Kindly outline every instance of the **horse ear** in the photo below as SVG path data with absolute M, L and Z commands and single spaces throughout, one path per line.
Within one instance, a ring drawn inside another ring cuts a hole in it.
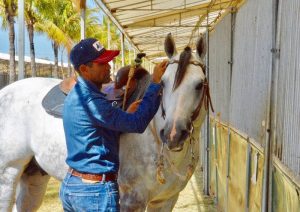
M 205 34 L 201 36 L 197 42 L 196 46 L 196 50 L 197 54 L 199 57 L 200 58 L 203 60 L 206 53 L 206 47 Z
M 176 53 L 176 48 L 174 40 L 170 32 L 165 39 L 164 48 L 165 48 L 165 52 L 169 58 L 172 58 L 177 52 Z

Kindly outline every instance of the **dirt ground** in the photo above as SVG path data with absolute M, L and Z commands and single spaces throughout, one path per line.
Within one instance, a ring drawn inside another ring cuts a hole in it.
M 181 192 L 179 198 L 175 207 L 173 211 L 176 212 L 193 212 L 195 211 L 212 212 L 216 211 L 213 200 L 212 198 L 204 196 L 202 190 L 203 186 L 202 185 L 202 175 L 200 171 L 196 171 L 189 182 L 185 189 Z M 45 197 L 41 208 L 37 211 L 42 212 L 52 212 L 54 211 L 59 212 L 63 212 L 62 207 L 58 197 L 58 192 L 60 183 L 54 179 L 52 177 L 49 183 Z
M 198 170 L 196 170 L 196 171 L 187 185 L 183 191 L 181 191 L 179 198 L 173 210 L 173 212 L 192 212 L 196 211 L 207 212 L 215 212 L 217 211 L 215 206 L 214 205 L 214 201 L 212 197 L 206 196 L 203 193 L 203 179 L 202 174 L 203 173 Z

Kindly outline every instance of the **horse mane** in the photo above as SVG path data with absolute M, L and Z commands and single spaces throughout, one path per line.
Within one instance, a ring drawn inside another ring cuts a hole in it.
M 189 63 L 191 56 L 191 49 L 188 45 L 180 55 L 178 66 L 176 73 L 173 87 L 173 91 L 180 85 L 183 79 L 187 69 L 187 67 L 189 64 Z

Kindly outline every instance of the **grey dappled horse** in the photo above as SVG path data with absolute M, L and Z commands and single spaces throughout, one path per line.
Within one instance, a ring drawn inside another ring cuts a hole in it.
M 162 79 L 163 88 L 161 105 L 156 115 L 143 134 L 122 134 L 120 141 L 120 168 L 119 172 L 120 202 L 122 211 L 171 211 L 177 201 L 179 193 L 186 185 L 195 169 L 199 156 L 199 140 L 200 128 L 207 111 L 207 89 L 204 71 L 202 64 L 205 53 L 205 43 L 202 36 L 196 46 L 196 53 L 192 52 L 190 48 L 186 48 L 181 54 L 177 56 L 175 44 L 172 38 L 169 34 L 165 42 L 165 50 L 170 62 Z M 68 168 L 65 163 L 66 149 L 62 120 L 46 113 L 41 104 L 42 100 L 49 90 L 59 83 L 59 79 L 43 78 L 31 78 L 18 81 L 0 90 L 0 211 L 11 211 L 13 207 L 19 211 L 35 211 L 40 207 L 50 176 L 60 180 L 64 178 Z

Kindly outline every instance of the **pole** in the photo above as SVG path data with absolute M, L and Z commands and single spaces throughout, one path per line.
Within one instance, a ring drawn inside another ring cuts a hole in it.
M 265 154 L 264 167 L 263 184 L 262 207 L 262 212 L 267 212 L 272 211 L 272 181 L 273 165 L 273 161 L 274 143 L 276 139 L 276 124 L 277 106 L 276 108 L 278 85 L 278 77 L 279 61 L 280 35 L 281 31 L 280 27 L 281 23 L 281 0 L 273 0 L 272 5 L 273 9 L 272 28 L 272 34 L 274 35 L 272 38 L 272 50 L 271 48 L 272 56 L 272 69 L 270 78 L 269 95 L 268 107 L 269 111 L 268 111 L 266 135 Z
M 124 48 L 125 50 L 124 45 L 124 35 L 125 34 L 121 33 L 121 49 L 122 63 L 122 67 L 126 66 L 125 65 L 125 59 Z
M 110 19 L 107 19 L 107 40 L 108 38 L 107 43 L 107 48 L 110 49 L 111 47 L 111 39 L 110 24 L 111 24 Z
M 206 123 L 207 121 L 207 138 L 205 142 L 205 155 L 204 162 L 205 166 L 204 177 L 204 193 L 205 195 L 209 195 L 209 145 L 210 135 L 209 137 L 210 131 L 210 117 L 209 110 L 208 108 Z M 206 38 L 206 43 L 207 47 L 206 60 L 206 76 L 209 83 L 209 30 L 208 23 L 209 15 L 209 11 L 207 11 L 207 19 Z
M 81 32 L 81 39 L 85 39 L 86 23 L 86 10 L 84 6 L 82 9 L 81 7 L 81 16 L 80 20 Z
M 18 42 L 19 46 L 18 51 L 18 80 L 23 79 L 24 77 L 24 53 L 25 45 L 24 41 L 25 35 L 24 13 L 24 9 L 25 5 L 24 4 L 24 0 L 18 0 Z

